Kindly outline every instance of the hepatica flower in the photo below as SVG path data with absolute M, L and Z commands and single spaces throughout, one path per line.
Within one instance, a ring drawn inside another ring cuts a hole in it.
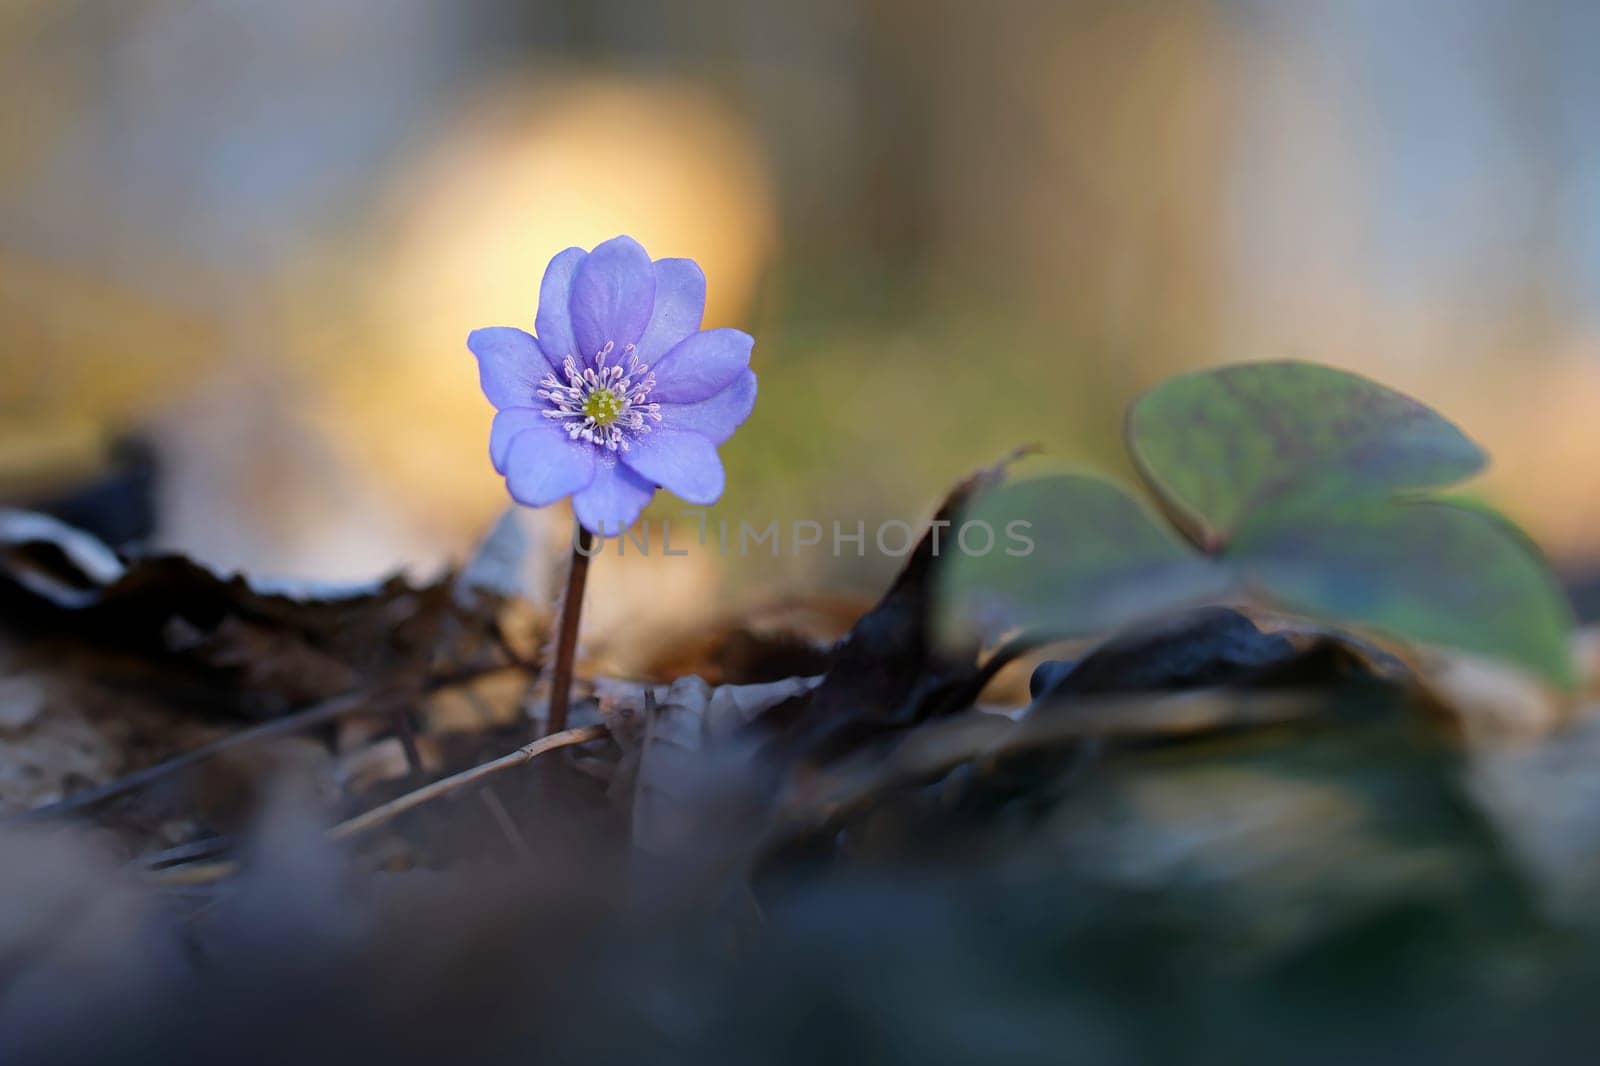
M 707 282 L 698 264 L 686 258 L 652 260 L 635 240 L 622 235 L 588 251 L 570 247 L 553 258 L 542 279 L 534 335 L 512 326 L 474 330 L 466 342 L 478 360 L 482 390 L 497 410 L 490 436 L 490 456 L 514 500 L 538 508 L 570 496 L 578 521 L 593 534 L 614 535 L 631 526 L 659 486 L 694 504 L 711 505 L 724 491 L 724 471 L 716 450 L 752 412 L 757 379 L 748 366 L 754 339 L 735 329 L 700 330 Z

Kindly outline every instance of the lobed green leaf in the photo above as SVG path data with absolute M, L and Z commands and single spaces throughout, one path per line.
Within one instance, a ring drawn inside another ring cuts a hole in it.
M 1254 521 L 1271 521 L 1276 514 L 1387 498 L 1399 491 L 1447 486 L 1475 474 L 1485 465 L 1486 455 L 1453 424 L 1421 403 L 1356 374 L 1298 361 L 1242 364 L 1181 375 L 1154 388 L 1133 404 L 1127 424 L 1127 443 L 1141 473 L 1186 534 L 1209 551 L 1223 546 Z
M 1357 505 L 1342 511 L 1254 525 L 1228 552 L 1228 562 L 1251 587 L 1295 611 L 1331 622 L 1366 626 L 1390 636 L 1462 649 L 1512 661 L 1565 688 L 1574 681 L 1569 639 L 1573 620 L 1569 604 L 1535 547 L 1508 521 L 1485 509 L 1437 501 L 1392 501 Z
M 1112 629 L 1225 592 L 1229 576 L 1218 564 L 1194 552 L 1123 490 L 1111 482 L 1077 473 L 1014 482 L 989 492 L 963 515 L 962 521 L 986 521 L 1000 536 L 1000 544 L 1019 544 L 1003 535 L 1010 524 L 1023 521 L 1034 549 L 1023 557 L 998 549 L 980 556 L 957 552 L 947 557 L 942 573 L 942 599 L 947 617 L 977 619 L 983 629 L 1021 628 L 1055 636 L 1087 635 Z

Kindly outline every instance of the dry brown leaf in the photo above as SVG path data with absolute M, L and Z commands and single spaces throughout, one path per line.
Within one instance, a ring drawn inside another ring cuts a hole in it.
M 1451 718 L 1469 742 L 1480 744 L 1526 743 L 1542 739 L 1587 716 L 1600 705 L 1600 626 L 1579 630 L 1573 638 L 1573 653 L 1580 683 L 1576 694 L 1562 693 L 1519 670 L 1500 661 L 1453 652 L 1433 650 L 1418 658 L 1417 671 L 1421 686 Z

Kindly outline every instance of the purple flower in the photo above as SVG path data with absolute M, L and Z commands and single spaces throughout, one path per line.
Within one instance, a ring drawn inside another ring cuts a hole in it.
M 541 283 L 535 336 L 512 326 L 474 330 L 466 343 L 479 361 L 481 389 L 498 410 L 491 429 L 490 458 L 515 500 L 539 508 L 570 495 L 578 521 L 592 533 L 615 535 L 632 524 L 660 486 L 694 504 L 711 505 L 723 493 L 724 472 L 716 450 L 752 412 L 757 379 L 748 366 L 754 339 L 737 329 L 700 330 L 707 282 L 699 266 L 689 258 L 652 260 L 634 239 L 621 235 L 587 252 L 573 246 L 553 257 Z

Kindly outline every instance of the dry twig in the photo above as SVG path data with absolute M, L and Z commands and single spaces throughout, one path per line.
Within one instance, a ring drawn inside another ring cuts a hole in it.
M 16 822 L 29 822 L 83 812 L 225 752 L 276 736 L 291 734 L 355 713 L 393 713 L 393 709 L 416 697 L 418 690 L 414 685 L 409 691 L 398 689 L 387 691 L 359 690 L 323 700 L 304 709 L 234 733 L 190 751 L 96 787 L 0 821 L 0 825 Z M 428 679 L 420 687 L 421 692 L 428 693 L 502 671 L 523 669 L 520 665 L 495 664 L 488 666 L 469 668 Z
M 525 764 L 550 751 L 594 740 L 608 735 L 609 731 L 604 725 L 592 725 L 550 734 L 497 759 L 471 768 L 406 794 L 335 826 L 329 832 L 330 839 L 338 840 L 347 839 L 375 828 L 403 814 L 437 798 L 454 792 L 486 777 Z

